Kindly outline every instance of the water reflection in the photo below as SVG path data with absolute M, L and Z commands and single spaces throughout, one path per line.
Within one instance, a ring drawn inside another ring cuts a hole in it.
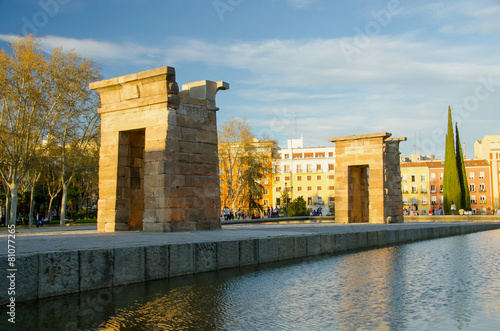
M 401 330 L 500 329 L 500 231 L 498 230 L 341 255 L 307 260 L 300 262 L 273 264 L 148 283 L 115 289 L 109 289 L 22 305 L 17 309 L 23 330 L 163 330 L 210 329 L 233 330 L 291 329 L 368 330 Z

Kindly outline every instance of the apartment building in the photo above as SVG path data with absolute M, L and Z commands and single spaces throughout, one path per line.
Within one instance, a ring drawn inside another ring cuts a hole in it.
M 426 215 L 431 207 L 430 204 L 430 192 L 429 190 L 430 186 L 429 182 L 430 178 L 429 168 L 426 162 L 406 162 L 401 164 L 401 179 L 403 202 L 404 207 L 410 206 L 413 208 L 417 207 L 419 214 Z
M 335 147 L 304 147 L 303 137 L 297 139 L 288 139 L 287 148 L 283 148 L 278 151 L 280 157 L 275 164 L 275 169 L 273 173 L 273 207 L 280 207 L 282 204 L 282 191 L 288 191 L 291 199 L 302 196 L 306 202 L 307 207 L 311 212 L 321 207 L 325 216 L 329 212 L 334 213 L 335 195 L 335 176 L 334 172 L 335 156 Z
M 500 135 L 487 135 L 481 140 L 477 140 L 474 145 L 474 159 L 484 159 L 488 162 L 490 169 L 489 168 L 490 178 L 491 191 L 493 202 L 493 208 L 496 210 L 500 208 Z
M 443 205 L 443 192 L 444 160 L 432 160 L 434 161 L 414 162 L 401 163 L 403 203 L 406 205 L 417 205 L 419 212 L 424 215 L 428 213 L 431 208 L 436 213 Z M 474 214 L 491 214 L 492 210 L 492 194 L 490 176 L 490 168 L 486 160 L 472 160 L 466 159 L 464 162 L 470 192 L 471 208 Z

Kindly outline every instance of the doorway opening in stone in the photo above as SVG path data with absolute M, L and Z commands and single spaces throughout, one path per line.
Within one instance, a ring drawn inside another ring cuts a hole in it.
M 348 223 L 356 223 L 369 222 L 369 165 L 358 165 L 356 166 L 348 166 Z
M 116 218 L 117 222 L 122 223 L 119 228 L 130 230 L 142 230 L 143 225 L 144 203 L 144 176 L 145 154 L 145 129 L 138 129 L 140 130 L 125 131 L 119 132 L 118 174 L 118 182 L 116 208 L 117 217 Z

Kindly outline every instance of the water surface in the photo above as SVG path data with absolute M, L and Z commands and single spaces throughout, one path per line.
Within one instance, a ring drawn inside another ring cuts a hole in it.
M 112 289 L 107 289 L 24 304 L 18 308 L 18 328 L 33 330 L 184 330 L 193 329 L 216 330 L 500 330 L 500 230 L 491 231 L 439 239 L 346 254 L 284 263 L 274 263 L 256 267 L 216 272 Z

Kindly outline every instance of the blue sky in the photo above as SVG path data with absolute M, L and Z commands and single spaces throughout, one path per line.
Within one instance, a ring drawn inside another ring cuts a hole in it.
M 231 84 L 231 90 L 220 92 L 217 97 L 219 124 L 231 116 L 246 117 L 256 134 L 265 133 L 275 138 L 284 147 L 287 138 L 302 134 L 308 146 L 328 146 L 330 137 L 388 131 L 396 137 L 407 137 L 408 141 L 401 144 L 401 154 L 424 153 L 443 157 L 447 110 L 450 104 L 468 157 L 472 157 L 474 141 L 490 134 L 500 134 L 500 1 L 488 0 L 467 1 L 355 0 L 165 0 L 159 1 L 123 0 L 82 1 L 78 0 L 0 0 L 0 47 L 7 47 L 8 36 L 31 33 L 41 38 L 47 52 L 56 47 L 73 48 L 83 55 L 92 57 L 101 63 L 105 79 L 167 65 L 175 67 L 178 84 L 207 79 L 216 81 L 223 80 Z

